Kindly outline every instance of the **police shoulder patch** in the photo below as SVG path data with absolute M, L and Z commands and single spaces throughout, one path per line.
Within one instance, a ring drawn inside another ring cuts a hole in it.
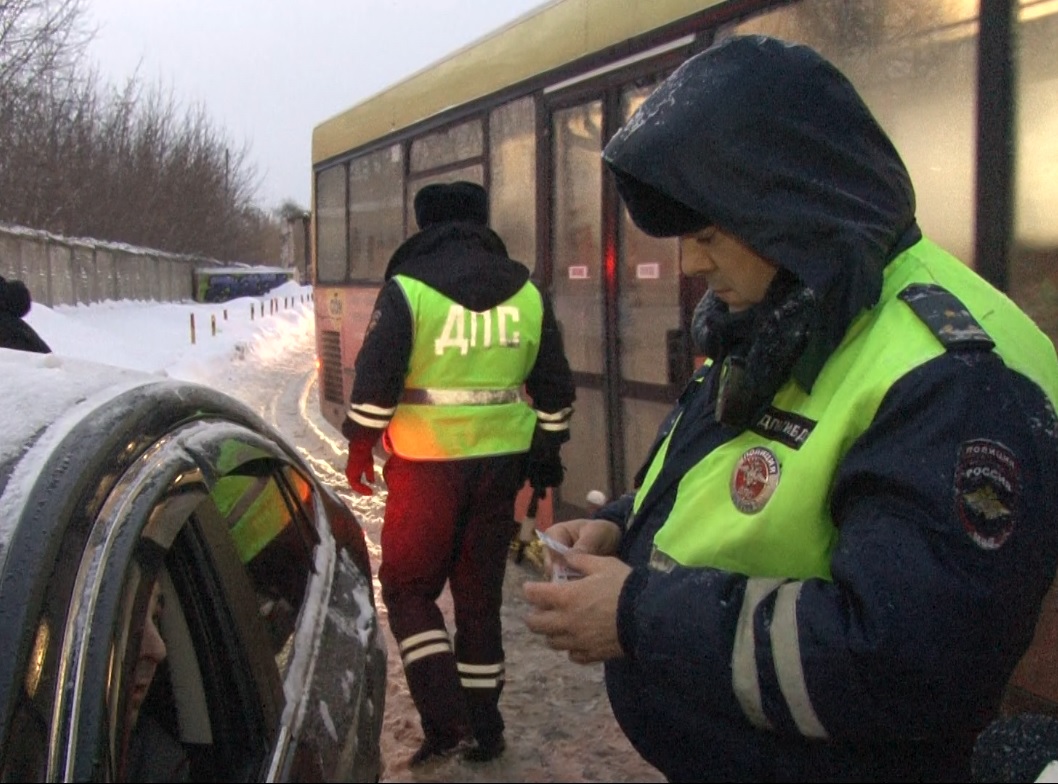
M 964 528 L 974 542 L 983 549 L 994 550 L 1002 546 L 1014 529 L 1021 487 L 1020 467 L 1014 454 L 1004 444 L 986 439 L 975 439 L 962 443 L 954 477 L 956 511 Z
M 375 309 L 372 313 L 365 330 L 365 337 L 373 331 L 381 319 L 381 312 L 379 309 Z

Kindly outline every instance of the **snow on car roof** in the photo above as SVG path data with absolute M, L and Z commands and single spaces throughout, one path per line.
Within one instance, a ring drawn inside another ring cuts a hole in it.
M 124 391 L 154 381 L 164 381 L 164 376 L 53 354 L 41 354 L 0 348 L 0 399 L 5 404 L 6 414 L 0 421 L 0 547 L 4 550 L 30 490 L 50 452 L 85 414 Z M 0 563 L 4 553 L 0 549 Z

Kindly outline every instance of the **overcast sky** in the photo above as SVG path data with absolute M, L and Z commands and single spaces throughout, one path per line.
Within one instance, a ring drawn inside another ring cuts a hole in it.
M 258 204 L 268 210 L 291 198 L 307 209 L 310 205 L 312 127 L 541 4 L 547 0 L 217 0 L 85 0 L 87 26 L 97 32 L 87 55 L 104 80 L 118 87 L 137 74 L 142 84 L 159 87 L 183 108 L 202 105 L 216 130 L 223 132 L 236 147 L 249 146 L 249 159 L 259 176 Z

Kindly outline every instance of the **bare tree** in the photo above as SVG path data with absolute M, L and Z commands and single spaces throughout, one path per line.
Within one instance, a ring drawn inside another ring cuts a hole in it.
M 118 88 L 103 85 L 97 73 L 83 68 L 83 51 L 94 33 L 86 32 L 82 22 L 84 0 L 0 0 L 0 220 L 64 234 L 116 241 L 178 253 L 271 264 L 279 261 L 281 250 L 281 216 L 263 212 L 253 204 L 259 184 L 246 145 L 236 144 L 211 122 L 203 106 L 181 107 L 170 90 L 146 85 L 135 75 Z
M 93 34 L 83 27 L 83 0 L 0 0 L 0 96 L 10 98 L 42 82 L 48 82 L 74 67 L 80 59 Z

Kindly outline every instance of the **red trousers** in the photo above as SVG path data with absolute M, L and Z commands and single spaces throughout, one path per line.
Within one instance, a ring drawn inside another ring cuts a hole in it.
M 382 557 L 379 576 L 391 630 L 400 646 L 405 675 L 427 739 L 446 745 L 471 735 L 484 743 L 501 735 L 505 726 L 498 705 L 505 677 L 500 610 L 509 546 L 517 528 L 513 515 L 515 498 L 524 480 L 525 454 L 447 461 L 411 461 L 392 454 L 383 468 L 388 494 L 381 537 Z M 454 637 L 450 637 L 437 600 L 448 582 L 454 609 Z

